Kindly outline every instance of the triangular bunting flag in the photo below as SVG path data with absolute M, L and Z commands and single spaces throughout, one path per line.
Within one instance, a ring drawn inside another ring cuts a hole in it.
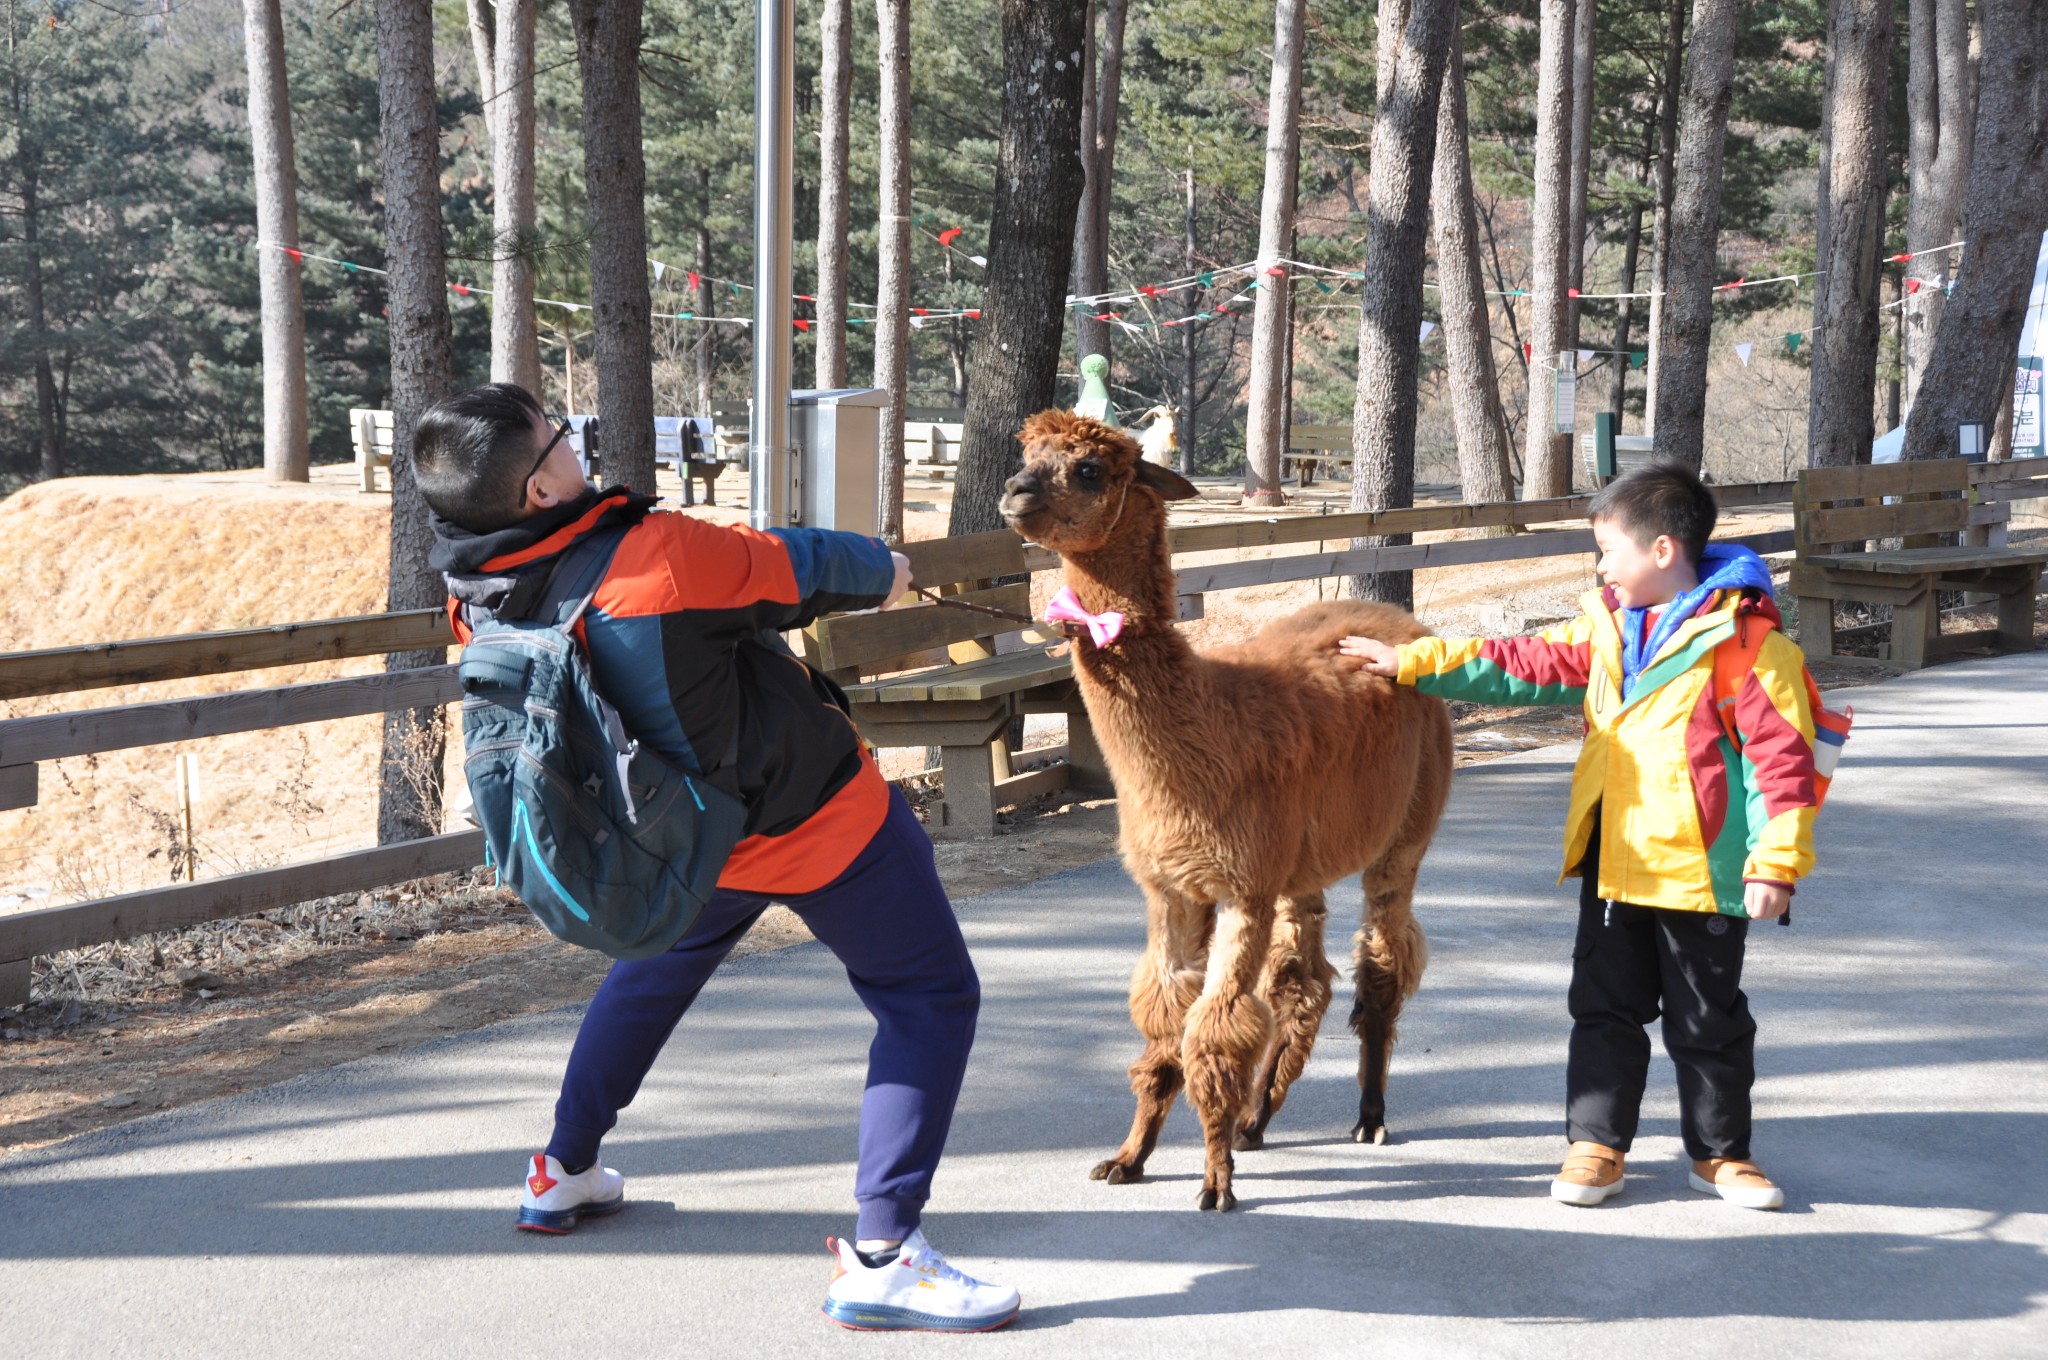
M 1524 341 L 1523 348 L 1525 362 L 1532 362 L 1533 354 L 1533 348 L 1532 343 Z
M 800 332 L 808 332 L 811 328 L 812 323 L 809 319 L 797 318 L 793 322 L 795 329 Z
M 987 260 L 985 256 L 979 255 L 969 255 L 970 261 L 979 267 L 987 268 Z
M 1206 288 L 1214 286 L 1214 271 L 1210 270 L 1206 270 L 1199 273 L 1198 280 L 1200 286 Z
M 909 318 L 909 322 L 912 328 L 921 330 L 926 325 L 926 317 L 919 315 L 913 315 Z
M 1628 356 L 1629 367 L 1633 370 L 1641 370 L 1646 366 L 1647 356 L 1647 351 L 1631 351 Z
M 1749 366 L 1753 349 L 1753 344 L 1748 342 L 1736 343 L 1734 348 L 1741 362 L 1745 367 Z
M 1420 323 L 1419 343 L 1427 340 L 1429 336 L 1436 327 L 1436 323 L 1425 320 Z
M 1798 332 L 1787 333 L 1785 337 L 1789 352 L 1796 354 L 1802 338 L 1802 334 Z
M 1924 282 L 1918 278 L 1907 278 L 1904 283 L 1905 290 L 1908 296 L 1916 295 Z
M 952 227 L 940 232 L 937 238 L 939 243 L 943 246 L 950 248 L 962 233 L 963 229 L 956 227 Z
M 1578 362 L 1582 365 L 1590 363 L 1595 356 L 1595 351 L 1588 348 L 1581 348 L 1576 351 Z
M 655 261 L 653 265 L 654 278 L 657 284 L 661 282 L 666 271 L 667 266 L 663 262 Z
M 688 284 L 691 290 L 696 290 L 700 285 L 701 280 L 699 274 L 694 271 L 689 271 L 687 275 Z

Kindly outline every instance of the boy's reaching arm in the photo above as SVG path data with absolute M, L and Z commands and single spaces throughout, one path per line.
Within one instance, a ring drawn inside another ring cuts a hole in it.
M 638 612 L 680 609 L 704 611 L 710 634 L 734 636 L 800 627 L 829 611 L 876 607 L 894 598 L 907 581 L 907 565 L 878 540 L 849 533 L 812 529 L 784 529 L 762 532 L 739 526 L 720 526 L 685 515 L 650 515 L 646 530 L 627 538 L 595 602 L 600 609 L 630 597 Z
M 1497 639 L 1448 639 L 1429 637 L 1394 647 L 1370 638 L 1348 637 L 1339 642 L 1340 653 L 1364 659 L 1366 670 L 1438 697 L 1495 705 L 1576 705 L 1583 702 L 1591 665 L 1591 624 L 1583 615 L 1532 637 Z
M 1794 643 L 1774 631 L 1758 654 L 1755 666 L 1735 698 L 1735 721 L 1741 740 L 1741 771 L 1748 808 L 1749 852 L 1743 872 L 1746 882 L 1782 885 L 1788 889 L 1813 868 L 1812 828 L 1819 801 L 1815 780 L 1814 750 L 1815 724 L 1804 672 L 1804 659 Z

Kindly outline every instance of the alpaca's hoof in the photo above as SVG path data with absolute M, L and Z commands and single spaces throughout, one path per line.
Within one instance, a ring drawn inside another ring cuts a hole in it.
M 1221 1189 L 1204 1189 L 1198 1199 L 1198 1210 L 1209 1211 L 1227 1212 L 1235 1208 L 1238 1202 L 1233 1193 L 1227 1188 Z
M 1234 1143 L 1235 1150 L 1242 1151 L 1259 1150 L 1263 1148 L 1263 1130 L 1255 1128 L 1239 1130 Z
M 1352 1141 L 1362 1144 L 1386 1145 L 1390 1139 L 1384 1123 L 1375 1123 L 1368 1127 L 1366 1121 L 1361 1120 L 1351 1131 Z
M 1142 1168 L 1128 1165 L 1114 1159 L 1109 1159 L 1098 1164 L 1090 1171 L 1090 1179 L 1101 1181 L 1114 1185 L 1134 1183 L 1143 1179 Z

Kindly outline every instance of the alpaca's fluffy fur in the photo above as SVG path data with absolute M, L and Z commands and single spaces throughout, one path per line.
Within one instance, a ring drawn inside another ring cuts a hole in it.
M 1399 1011 L 1420 980 L 1427 946 L 1410 910 L 1415 877 L 1448 795 L 1452 765 L 1451 729 L 1442 703 L 1364 673 L 1335 646 L 1348 633 L 1399 643 L 1424 634 L 1407 612 L 1366 602 L 1321 603 L 1273 623 L 1245 643 L 1197 652 L 1175 630 L 1176 602 L 1165 529 L 1165 500 L 1195 494 L 1178 475 L 1144 462 L 1129 435 L 1067 412 L 1046 411 L 1023 427 L 1024 468 L 1007 486 L 1002 511 L 1016 531 L 1062 554 L 1066 580 L 1089 611 L 1122 610 L 1127 634 L 1106 648 L 1075 642 L 1079 687 L 1118 790 L 1123 858 L 1148 899 L 1148 946 L 1131 979 L 1130 1012 L 1147 1045 L 1131 1072 L 1137 1115 L 1126 1143 L 1093 1174 L 1114 1184 L 1138 1179 L 1182 1083 L 1204 1126 L 1207 1156 L 1201 1208 L 1231 1208 L 1232 1148 L 1256 1148 L 1309 1055 L 1336 976 L 1324 955 L 1325 889 L 1340 878 L 1362 873 L 1367 906 L 1354 951 L 1358 997 L 1351 1021 L 1361 1040 L 1359 1141 L 1383 1141 L 1385 1072 Z

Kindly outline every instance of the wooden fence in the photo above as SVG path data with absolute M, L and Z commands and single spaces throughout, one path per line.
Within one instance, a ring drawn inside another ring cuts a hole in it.
M 1421 506 L 1395 510 L 1181 525 L 1169 531 L 1172 551 L 1179 555 L 1313 543 L 1318 551 L 1185 566 L 1178 576 L 1187 616 L 1198 617 L 1207 592 L 1319 577 L 1578 554 L 1595 550 L 1590 531 L 1539 528 L 1583 519 L 1592 497 L 1583 495 L 1541 501 Z M 471 868 L 483 860 L 483 836 L 471 830 L 330 856 L 326 859 L 160 887 L 114 897 L 0 916 L 0 1006 L 27 1000 L 31 962 L 36 956 Z M 332 680 L 0 721 L 0 811 L 37 803 L 39 762 L 451 702 L 461 697 L 452 664 Z M 0 655 L 0 698 L 14 699 L 448 646 L 452 643 L 441 611 L 420 611 Z M 1322 551 L 1323 544 L 1363 537 L 1486 527 L 1536 529 L 1511 536 Z M 1723 509 L 1789 504 L 1793 482 L 1715 487 Z M 953 541 L 909 544 L 914 565 L 941 580 Z M 1793 548 L 1790 529 L 1734 539 L 1766 554 Z M 1025 562 L 1031 571 L 1056 567 L 1054 555 L 1031 548 Z

